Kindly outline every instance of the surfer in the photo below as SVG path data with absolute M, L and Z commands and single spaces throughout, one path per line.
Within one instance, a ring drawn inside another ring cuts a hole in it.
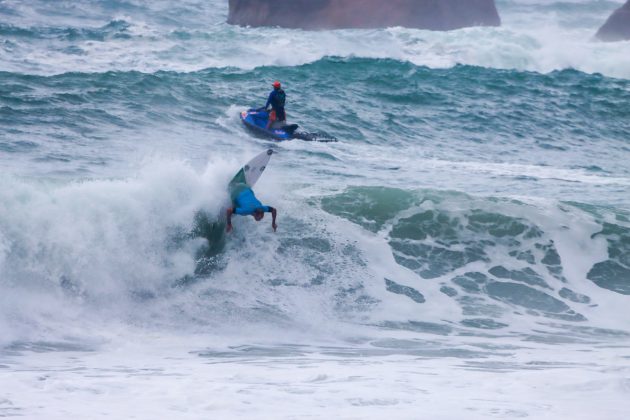
M 267 125 L 267 129 L 274 128 L 281 128 L 286 125 L 286 116 L 285 109 L 286 95 L 284 91 L 281 87 L 280 81 L 275 81 L 273 85 L 274 90 L 269 95 L 265 108 L 267 111 L 271 104 L 272 109 L 269 115 L 269 120 Z
M 232 227 L 231 218 L 233 214 L 244 216 L 252 215 L 257 222 L 263 219 L 265 213 L 267 212 L 272 214 L 272 227 L 275 233 L 277 227 L 276 220 L 277 210 L 270 206 L 263 205 L 256 197 L 252 189 L 245 184 L 241 184 L 234 190 L 233 199 L 233 207 L 227 209 L 227 222 L 226 231 L 231 233 Z

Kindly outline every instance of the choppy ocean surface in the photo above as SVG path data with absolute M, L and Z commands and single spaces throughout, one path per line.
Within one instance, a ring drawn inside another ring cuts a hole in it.
M 398 28 L 317 32 L 227 26 L 227 1 L 69 0 L 2 0 L 0 10 L 0 417 L 43 419 L 92 418 L 237 418 L 626 419 L 630 402 L 630 42 L 602 44 L 591 38 L 620 1 L 498 0 L 501 28 L 473 28 L 444 33 Z M 226 198 L 225 184 L 242 164 L 267 147 L 277 153 L 255 189 L 260 200 L 279 208 L 278 233 L 273 233 L 267 220 L 235 219 L 235 231 L 225 239 L 211 232 L 211 223 Z M 253 137 L 241 127 L 238 111 L 263 104 L 273 79 L 283 80 L 288 96 L 288 118 L 309 130 L 323 130 L 339 138 L 339 143 L 271 142 Z

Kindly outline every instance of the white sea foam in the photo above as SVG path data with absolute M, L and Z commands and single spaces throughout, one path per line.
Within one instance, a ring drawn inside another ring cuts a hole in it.
M 346 30 L 313 32 L 275 28 L 248 28 L 232 27 L 226 24 L 226 2 L 216 0 L 202 4 L 186 3 L 180 9 L 170 10 L 162 4 L 138 2 L 138 10 L 132 7 L 119 11 L 102 8 L 90 8 L 88 3 L 81 3 L 79 15 L 58 20 L 55 24 L 96 29 L 116 20 L 124 20 L 129 26 L 125 33 L 131 37 L 108 37 L 104 40 L 33 40 L 17 38 L 0 51 L 2 70 L 42 74 L 53 74 L 71 71 L 98 72 L 110 70 L 134 70 L 153 72 L 158 70 L 193 71 L 211 67 L 234 67 L 250 69 L 260 66 L 293 66 L 316 61 L 327 56 L 381 58 L 409 61 L 415 64 L 437 68 L 446 68 L 461 64 L 495 68 L 547 72 L 569 68 L 621 78 L 630 78 L 630 42 L 602 43 L 593 41 L 593 35 L 614 7 L 614 3 L 606 3 L 592 9 L 559 7 L 558 12 L 536 3 L 500 2 L 498 6 L 504 22 L 501 28 L 470 28 L 448 32 L 435 32 L 401 28 L 374 30 Z M 48 6 L 33 8 L 11 3 L 20 15 L 11 22 L 16 26 L 38 29 L 48 24 Z M 169 13 L 170 20 L 159 19 L 160 13 Z
M 9 177 L 3 178 L 0 188 L 0 233 L 0 283 L 3 289 L 2 320 L 12 319 L 25 337 L 29 335 L 25 323 L 34 326 L 36 335 L 46 328 L 48 313 L 53 313 L 49 320 L 62 322 L 74 316 L 65 314 L 65 299 L 89 310 L 114 306 L 108 310 L 124 310 L 114 305 L 123 303 L 137 292 L 152 293 L 186 275 L 193 274 L 195 269 L 195 250 L 205 242 L 201 239 L 181 240 L 177 247 L 172 242 L 191 231 L 195 213 L 200 209 L 214 215 L 225 200 L 226 167 L 235 168 L 235 163 L 217 160 L 200 173 L 181 161 L 158 160 L 147 164 L 137 177 L 120 180 L 91 180 L 61 184 L 33 183 Z
M 421 321 L 459 323 L 462 319 L 461 306 L 440 292 L 441 285 L 449 283 L 452 276 L 501 265 L 518 271 L 528 265 L 509 263 L 506 252 L 499 247 L 482 266 L 477 261 L 448 272 L 446 276 L 428 282 L 395 261 L 387 237 L 391 225 L 375 234 L 307 204 L 313 194 L 327 194 L 334 185 L 321 185 L 301 200 L 295 200 L 305 182 L 298 175 L 289 181 L 270 170 L 258 187 L 260 199 L 282 209 L 279 234 L 271 234 L 266 218 L 260 228 L 250 219 L 238 219 L 227 253 L 227 267 L 211 276 L 215 292 L 205 295 L 206 282 L 177 297 L 163 291 L 182 277 L 195 273 L 195 253 L 205 240 L 187 240 L 174 247 L 173 239 L 191 230 L 196 210 L 203 209 L 215 215 L 225 199 L 226 174 L 233 172 L 237 164 L 214 160 L 202 173 L 179 161 L 151 161 L 137 176 L 129 179 L 90 181 L 58 185 L 40 184 L 9 178 L 2 183 L 0 268 L 6 293 L 3 318 L 23 317 L 37 329 L 49 324 L 44 313 L 30 306 L 29 302 L 49 301 L 46 307 L 66 307 L 59 314 L 59 323 L 76 316 L 76 310 L 99 313 L 132 309 L 126 316 L 137 319 L 137 303 L 125 304 L 139 293 L 166 298 L 141 312 L 163 312 L 167 321 L 171 314 L 216 323 L 216 312 L 205 313 L 209 306 L 220 312 L 226 310 L 224 292 L 233 295 L 229 300 L 249 320 L 258 311 L 266 312 L 270 323 L 290 319 L 292 324 L 316 326 L 347 319 L 379 324 L 385 321 Z M 423 208 L 413 208 L 395 217 L 390 223 L 430 208 L 462 218 L 479 210 L 519 217 L 538 227 L 558 246 L 568 283 L 564 284 L 542 267 L 538 270 L 554 291 L 566 286 L 597 301 L 597 308 L 579 307 L 592 326 L 623 328 L 626 319 L 609 315 L 625 304 L 624 296 L 597 287 L 585 277 L 593 264 L 607 259 L 607 241 L 592 236 L 601 229 L 601 220 L 571 207 L 564 208 L 552 200 L 540 198 L 537 202 L 522 196 L 517 203 L 456 195 L 439 203 L 424 202 Z M 405 295 L 395 295 L 385 290 L 384 279 L 392 279 L 402 285 L 415 288 L 427 298 L 421 312 L 415 312 L 418 305 Z M 376 300 L 363 310 L 354 303 L 362 294 Z M 506 305 L 504 321 L 516 328 L 515 319 Z M 79 305 L 73 310 L 62 304 L 67 298 Z M 532 317 L 523 331 L 535 326 L 538 320 Z M 536 247 L 523 241 L 523 250 Z M 337 306 L 349 308 L 339 314 Z
M 5 177 L 0 185 L 0 286 L 0 345 L 12 344 L 9 352 L 0 353 L 0 368 L 9 387 L 1 397 L 2 413 L 22 413 L 26 418 L 107 417 L 154 418 L 165 413 L 175 418 L 226 416 L 294 418 L 308 415 L 373 418 L 415 418 L 420 410 L 436 419 L 518 417 L 591 419 L 595 414 L 621 420 L 627 411 L 627 340 L 620 331 L 596 332 L 596 328 L 627 328 L 626 296 L 604 290 L 585 278 L 592 264 L 607 259 L 607 241 L 592 235 L 600 230 L 602 218 L 551 199 L 520 197 L 518 201 L 443 193 L 444 201 L 428 200 L 399 214 L 376 233 L 368 231 L 342 217 L 322 212 L 316 197 L 345 189 L 322 174 L 316 183 L 309 171 L 293 171 L 294 176 L 284 177 L 285 157 L 305 144 L 286 144 L 257 187 L 259 199 L 280 208 L 279 233 L 272 233 L 267 218 L 261 224 L 239 217 L 227 246 L 225 267 L 186 286 L 173 286 L 181 276 L 194 272 L 196 241 L 180 247 L 169 247 L 174 226 L 189 229 L 196 209 L 217 210 L 229 175 L 254 151 L 236 142 L 230 149 L 240 160 L 216 159 L 201 169 L 182 161 L 165 158 L 146 161 L 135 177 L 52 184 Z M 473 262 L 445 276 L 429 280 L 396 263 L 388 242 L 389 230 L 398 220 L 428 209 L 463 216 L 475 211 L 495 212 L 528 221 L 544 231 L 544 240 L 553 240 L 564 264 L 566 283 L 540 269 L 545 281 L 554 289 L 551 294 L 566 286 L 593 299 L 589 304 L 570 304 L 589 320 L 573 324 L 533 315 L 504 302 L 492 301 L 503 311 L 494 318 L 508 326 L 475 333 L 459 324 L 466 317 L 459 304 L 439 290 L 452 276 L 503 264 L 509 269 L 522 269 L 526 264 L 507 260 L 503 252 L 489 252 L 490 260 Z M 465 164 L 459 171 L 508 177 L 538 170 L 527 166 Z M 385 277 L 421 292 L 427 300 L 423 305 L 384 289 Z M 385 327 L 390 322 L 440 325 L 445 330 L 434 333 Z M 358 184 L 374 185 L 379 175 L 371 177 L 353 177 Z M 353 173 L 390 162 L 375 159 Z M 235 122 L 234 107 L 217 120 Z M 353 157 L 341 148 L 340 161 Z M 559 177 L 551 170 L 538 176 Z M 465 395 L 452 395 L 453 389 L 464 391 Z M 325 146 L 310 144 L 311 152 Z M 410 179 L 419 179 L 410 167 Z M 428 198 L 442 193 L 427 191 Z M 594 342 L 599 357 L 593 359 Z
M 12 384 L 3 391 L 0 408 L 5 415 L 19 414 L 25 418 L 65 419 L 69 416 L 94 419 L 129 417 L 140 419 L 170 418 L 195 419 L 212 417 L 260 419 L 277 418 L 301 418 L 380 419 L 384 417 L 415 420 L 418 416 L 442 420 L 461 419 L 518 418 L 590 420 L 594 418 L 623 420 L 630 406 L 627 399 L 629 360 L 613 357 L 610 349 L 598 349 L 596 358 L 588 344 L 567 344 L 554 356 L 547 345 L 531 342 L 511 347 L 493 348 L 481 357 L 420 357 L 408 355 L 371 355 L 369 347 L 343 357 L 327 354 L 330 350 L 344 352 L 343 343 L 333 342 L 294 348 L 271 342 L 251 349 L 255 356 L 222 337 L 139 334 L 108 350 L 94 353 L 73 352 L 39 353 L 36 358 L 5 357 L 3 363 L 21 363 L 14 369 L 3 369 L 3 378 Z M 466 350 L 477 350 L 488 342 L 470 339 Z M 425 337 L 434 347 L 436 337 Z M 223 353 L 227 357 L 213 356 L 212 352 Z

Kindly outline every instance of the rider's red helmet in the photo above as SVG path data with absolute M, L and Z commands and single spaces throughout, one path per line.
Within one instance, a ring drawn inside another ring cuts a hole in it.
M 273 84 L 274 89 L 275 88 L 279 88 L 281 87 L 281 83 L 279 81 L 275 81 Z

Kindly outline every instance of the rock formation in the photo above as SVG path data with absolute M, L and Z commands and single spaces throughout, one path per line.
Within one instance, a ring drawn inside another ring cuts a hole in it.
M 450 30 L 473 26 L 497 26 L 501 24 L 494 0 L 229 0 L 229 12 L 228 23 L 239 25 L 260 26 L 275 26 L 307 29 L 376 28 L 397 26 L 433 30 Z
M 616 10 L 599 30 L 596 35 L 596 38 L 600 40 L 612 42 L 613 41 L 630 40 L 630 0 L 628 0 L 622 7 Z

